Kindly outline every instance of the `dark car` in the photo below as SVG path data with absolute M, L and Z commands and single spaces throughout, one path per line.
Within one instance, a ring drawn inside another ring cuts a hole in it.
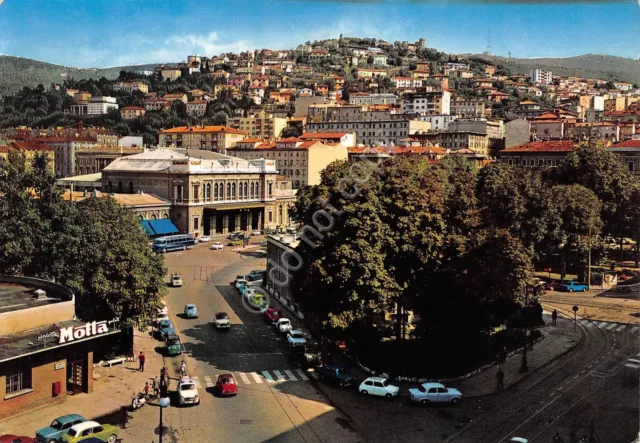
M 560 291 L 561 289 L 562 284 L 559 282 L 555 280 L 552 280 L 544 284 L 544 289 L 554 291 Z
M 0 443 L 36 443 L 36 439 L 30 437 L 22 436 L 18 436 L 10 434 L 0 435 Z
M 338 385 L 341 387 L 345 387 L 353 385 L 356 381 L 355 377 L 348 373 L 341 367 L 333 365 L 325 365 L 325 366 L 316 367 L 315 371 L 319 378 Z
M 320 352 L 316 345 L 306 343 L 301 345 L 291 347 L 289 356 L 292 364 L 305 369 L 315 367 L 320 363 Z

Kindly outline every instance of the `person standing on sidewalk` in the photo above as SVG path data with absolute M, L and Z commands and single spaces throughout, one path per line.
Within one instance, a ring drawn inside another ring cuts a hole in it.
M 498 371 L 496 375 L 497 385 L 497 390 L 501 391 L 502 390 L 504 389 L 504 372 L 500 369 L 502 368 L 498 367 Z
M 143 352 L 141 350 L 138 358 L 139 362 L 139 371 L 144 372 L 144 366 L 146 358 Z
M 552 324 L 555 325 L 556 325 L 558 314 L 557 310 L 555 309 L 554 309 L 551 316 L 552 318 Z

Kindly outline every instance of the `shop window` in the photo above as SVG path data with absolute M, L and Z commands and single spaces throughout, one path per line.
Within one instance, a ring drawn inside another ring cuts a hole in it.
M 633 172 L 634 170 L 634 162 L 628 162 L 628 168 L 630 172 Z
M 199 218 L 198 216 L 194 216 L 193 221 L 193 229 L 194 231 L 198 231 L 199 227 Z
M 119 181 L 117 187 L 117 191 L 118 193 L 122 193 L 123 191 L 123 185 L 121 181 Z
M 269 223 L 273 222 L 273 214 L 270 210 L 268 213 L 268 221 Z
M 22 369 L 11 370 L 6 376 L 6 395 L 16 394 L 24 390 L 31 389 L 31 368 L 20 368 Z

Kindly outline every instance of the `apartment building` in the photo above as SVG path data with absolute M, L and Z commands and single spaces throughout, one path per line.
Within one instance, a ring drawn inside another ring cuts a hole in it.
M 90 97 L 86 100 L 78 101 L 77 103 L 70 106 L 69 113 L 77 115 L 102 115 L 106 114 L 113 109 L 118 109 L 118 106 L 116 98 L 107 96 L 99 96 L 97 97 Z
M 444 148 L 448 148 L 452 150 L 469 149 L 475 153 L 485 157 L 489 157 L 489 140 L 486 133 L 479 133 L 468 131 L 453 132 L 450 131 L 446 132 L 440 132 L 438 135 L 439 145 Z
M 297 138 L 288 138 L 273 142 L 266 142 L 255 139 L 249 139 L 237 143 L 235 148 L 229 150 L 229 155 L 248 160 L 265 159 L 275 161 L 278 173 L 291 181 L 295 189 L 310 185 L 316 185 L 320 183 L 320 174 L 328 165 L 335 161 L 348 161 L 348 148 L 339 143 L 324 143 L 317 140 L 310 140 L 304 141 Z
M 530 71 L 529 76 L 531 80 L 534 84 L 547 85 L 552 84 L 553 80 L 553 76 L 552 71 L 550 71 L 539 69 L 535 69 Z
M 145 93 L 148 93 L 149 89 L 148 85 L 146 83 L 138 81 L 133 82 L 116 82 L 113 86 L 113 91 L 122 91 L 132 93 L 138 91 Z
M 143 147 L 129 147 L 97 146 L 89 148 L 82 148 L 75 151 L 75 171 L 74 175 L 82 175 L 99 173 L 116 159 L 123 156 L 139 154 L 145 151 Z
M 381 120 L 376 119 L 366 120 L 310 122 L 306 126 L 307 133 L 344 132 L 352 132 L 356 134 L 356 138 L 359 144 L 379 146 L 395 146 L 399 144 L 400 140 L 412 134 L 429 131 L 431 127 L 430 123 L 417 120 L 409 119 L 407 116 L 397 115 L 402 118 Z
M 505 127 L 502 120 L 489 120 L 482 118 L 478 118 L 476 119 L 459 119 L 450 123 L 449 126 L 449 132 L 454 132 L 485 134 L 487 138 L 488 150 L 489 155 L 493 156 L 500 150 L 504 148 Z M 469 141 L 472 143 L 477 141 L 469 139 Z
M 455 115 L 461 118 L 468 118 L 485 117 L 486 113 L 485 107 L 485 103 L 481 101 L 473 100 L 456 99 L 450 102 L 450 114 Z
M 128 106 L 120 109 L 121 118 L 124 120 L 128 120 L 135 119 L 142 116 L 146 113 L 146 108 L 142 107 L 134 106 Z
M 194 116 L 202 116 L 206 113 L 207 101 L 205 100 L 193 100 L 195 101 L 187 102 L 186 106 L 186 110 L 189 115 Z
M 188 125 L 186 126 L 176 127 L 161 131 L 159 138 L 159 147 L 173 147 L 187 149 L 197 149 L 214 151 L 225 154 L 227 149 L 234 147 L 237 142 L 245 138 L 245 132 L 226 126 L 198 126 Z
M 394 105 L 398 104 L 400 99 L 397 95 L 393 94 L 375 94 L 359 93 L 355 93 L 350 95 L 349 104 L 354 105 Z
M 147 111 L 155 111 L 166 110 L 171 108 L 171 101 L 161 98 L 151 97 L 153 98 L 148 98 L 143 101 L 144 106 Z
M 441 115 L 449 115 L 451 112 L 451 93 L 447 90 L 422 93 L 414 93 L 406 94 L 402 97 L 401 108 L 401 113 L 426 115 L 430 114 Z
M 432 131 L 448 131 L 450 124 L 459 118 L 455 115 L 426 115 L 424 116 L 420 116 L 418 120 L 430 123 Z
M 40 137 L 30 139 L 29 142 L 52 146 L 54 149 L 55 167 L 54 171 L 57 178 L 62 178 L 76 175 L 76 151 L 85 148 L 92 148 L 97 146 L 96 142 L 90 138 L 76 137 Z
M 232 128 L 245 132 L 249 138 L 268 139 L 275 139 L 280 137 L 284 128 L 286 128 L 288 119 L 281 117 L 276 117 L 272 114 L 261 110 L 259 113 L 250 115 L 246 117 L 236 117 L 227 119 L 227 125 Z

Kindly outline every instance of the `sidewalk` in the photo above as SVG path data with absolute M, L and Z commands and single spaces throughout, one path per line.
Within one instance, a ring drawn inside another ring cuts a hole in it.
M 162 355 L 155 351 L 156 346 L 161 346 L 161 342 L 155 340 L 148 333 L 135 330 L 134 336 L 134 354 L 136 358 L 141 350 L 146 356 L 145 372 L 138 371 L 138 362 L 127 362 L 110 367 L 94 367 L 94 391 L 89 394 L 79 394 L 67 397 L 64 402 L 56 405 L 44 406 L 6 419 L 0 425 L 0 435 L 4 433 L 33 436 L 38 429 L 48 426 L 56 417 L 72 413 L 77 413 L 88 419 L 94 419 L 101 423 L 109 423 L 117 426 L 126 429 L 128 421 L 140 411 L 131 412 L 130 405 L 134 393 L 142 391 L 145 383 L 150 382 L 154 376 L 159 374 L 163 363 Z

